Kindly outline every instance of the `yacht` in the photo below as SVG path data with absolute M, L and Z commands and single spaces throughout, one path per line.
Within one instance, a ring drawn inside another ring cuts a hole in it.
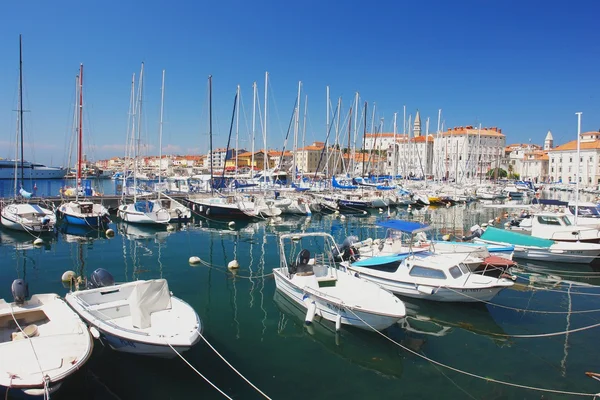
M 69 169 L 61 167 L 49 167 L 42 164 L 27 162 L 29 161 L 23 161 L 22 168 L 23 166 L 23 179 L 60 179 L 64 178 Z M 5 160 L 0 160 L 0 179 L 8 179 L 15 180 L 15 171 L 20 179 L 21 176 L 21 162 L 18 160 Z

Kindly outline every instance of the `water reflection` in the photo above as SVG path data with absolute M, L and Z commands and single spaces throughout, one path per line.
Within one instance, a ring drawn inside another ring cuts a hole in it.
M 340 333 L 336 333 L 334 323 L 323 319 L 319 321 L 315 320 L 311 325 L 304 325 L 305 311 L 276 289 L 273 300 L 281 312 L 277 327 L 278 335 L 286 337 L 309 338 L 320 344 L 328 351 L 335 354 L 352 363 L 357 364 L 367 369 L 376 371 L 386 376 L 400 378 L 403 372 L 402 355 L 394 345 L 375 333 L 349 327 L 344 327 Z

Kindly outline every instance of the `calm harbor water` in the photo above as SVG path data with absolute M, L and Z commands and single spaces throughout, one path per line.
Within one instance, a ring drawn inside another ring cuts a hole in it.
M 285 218 L 279 222 L 237 223 L 234 229 L 213 221 L 198 220 L 173 232 L 119 223 L 112 224 L 117 236 L 107 239 L 102 232 L 74 230 L 65 226 L 42 247 L 32 247 L 30 235 L 0 229 L 0 297 L 11 300 L 10 283 L 19 276 L 27 279 L 31 293 L 67 293 L 59 278 L 66 269 L 89 275 L 95 268 L 106 268 L 120 281 L 166 277 L 173 293 L 193 306 L 203 320 L 205 337 L 228 361 L 269 396 L 276 399 L 380 398 L 433 399 L 465 398 L 484 399 L 510 399 L 571 398 L 575 396 L 539 392 L 488 382 L 428 362 L 424 357 L 481 376 L 527 386 L 586 393 L 600 392 L 600 383 L 585 376 L 585 371 L 600 371 L 596 348 L 598 329 L 591 329 L 564 335 L 518 339 L 509 335 L 529 335 L 559 332 L 600 323 L 600 312 L 580 312 L 600 309 L 600 269 L 589 266 L 520 263 L 518 285 L 502 292 L 492 302 L 510 308 L 481 304 L 444 304 L 405 299 L 409 317 L 381 334 L 346 327 L 336 336 L 333 324 L 325 323 L 304 327 L 304 312 L 276 291 L 271 271 L 279 265 L 278 234 L 305 231 L 328 231 L 341 243 L 346 236 L 382 237 L 385 232 L 374 224 L 388 213 L 341 218 L 334 215 L 305 218 Z M 178 358 L 167 360 L 143 358 L 116 353 L 97 344 L 90 362 L 54 398 L 107 399 L 162 399 L 223 398 Z M 485 208 L 479 203 L 452 207 L 392 211 L 390 217 L 433 223 L 437 234 L 456 233 L 502 214 L 504 210 Z M 261 397 L 201 342 L 183 356 L 217 386 L 233 398 L 252 399 Z M 189 256 L 198 256 L 213 267 L 188 265 Z M 235 258 L 241 267 L 234 277 L 225 266 Z M 413 354 L 388 339 L 418 353 Z

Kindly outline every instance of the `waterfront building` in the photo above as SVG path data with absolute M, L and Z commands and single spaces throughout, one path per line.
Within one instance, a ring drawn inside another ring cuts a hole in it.
M 579 178 L 579 182 L 584 186 L 592 186 L 600 184 L 600 132 L 585 132 L 580 135 Z M 549 177 L 552 182 L 575 183 L 577 174 L 577 140 L 574 140 L 549 150 Z
M 434 145 L 434 161 L 433 172 L 435 176 L 460 182 L 466 179 L 477 178 L 485 178 L 486 173 L 491 169 L 499 166 L 506 146 L 506 139 L 501 129 L 494 127 L 475 128 L 471 126 L 448 128 L 448 130 L 435 136 Z
M 312 144 L 296 150 L 295 155 L 298 172 L 303 173 L 313 173 L 318 172 L 330 175 L 339 173 L 343 171 L 342 163 L 339 161 L 341 157 L 341 151 L 334 147 L 325 148 L 325 144 L 322 142 L 313 142 Z

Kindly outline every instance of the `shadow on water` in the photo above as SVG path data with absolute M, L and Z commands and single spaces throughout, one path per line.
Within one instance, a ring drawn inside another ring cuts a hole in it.
M 403 371 L 401 351 L 390 342 L 373 332 L 344 326 L 339 333 L 335 331 L 335 323 L 322 319 L 317 319 L 310 325 L 304 324 L 305 310 L 276 289 L 273 300 L 282 313 L 279 319 L 277 332 L 279 336 L 298 338 L 306 338 L 316 341 L 328 351 L 352 363 L 367 369 L 375 371 L 386 376 L 400 378 Z

